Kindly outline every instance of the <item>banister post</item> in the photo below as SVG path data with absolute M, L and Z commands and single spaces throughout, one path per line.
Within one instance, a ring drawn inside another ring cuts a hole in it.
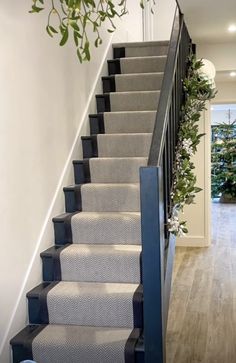
M 140 172 L 141 214 L 142 246 L 142 277 L 144 292 L 144 341 L 145 363 L 165 363 L 165 330 L 164 301 L 164 250 L 165 246 L 164 233 L 164 218 L 163 195 L 162 167 L 141 167 Z

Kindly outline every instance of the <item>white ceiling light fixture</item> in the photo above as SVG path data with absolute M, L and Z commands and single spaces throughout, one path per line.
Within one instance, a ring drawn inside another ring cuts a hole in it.
M 236 25 L 235 24 L 231 24 L 228 28 L 228 31 L 232 33 L 235 32 L 236 32 Z
M 232 77 L 236 77 L 236 72 L 235 71 L 231 71 L 233 72 L 230 72 L 230 76 Z

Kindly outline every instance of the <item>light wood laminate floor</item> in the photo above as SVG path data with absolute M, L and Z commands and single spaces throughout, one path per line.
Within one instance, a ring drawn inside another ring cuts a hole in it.
M 212 245 L 208 248 L 189 248 L 177 247 L 176 254 L 168 325 L 167 340 L 167 363 L 236 363 L 236 205 L 213 203 L 212 208 Z

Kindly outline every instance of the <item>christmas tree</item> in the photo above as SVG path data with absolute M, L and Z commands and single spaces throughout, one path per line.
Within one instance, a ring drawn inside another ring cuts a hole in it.
M 213 126 L 212 141 L 212 198 L 219 197 L 221 202 L 236 202 L 236 119 L 231 123 L 231 113 L 229 109 L 228 116 L 228 122 L 223 123 Z

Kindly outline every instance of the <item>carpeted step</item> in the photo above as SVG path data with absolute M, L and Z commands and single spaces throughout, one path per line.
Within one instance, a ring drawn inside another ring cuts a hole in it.
M 72 244 L 61 251 L 60 255 L 61 279 L 65 281 L 104 282 L 133 283 L 140 284 L 140 261 L 141 245 L 103 245 L 81 244 Z
M 114 58 L 127 57 L 135 57 L 154 56 L 167 55 L 169 43 L 169 41 L 150 41 L 148 42 L 140 42 L 126 43 L 122 43 L 114 44 L 113 47 Z
M 105 363 L 124 363 L 135 356 L 135 345 L 141 333 L 140 329 L 136 329 L 112 327 L 94 327 L 71 325 L 55 325 L 52 324 L 44 326 L 28 326 L 19 333 L 11 342 L 13 347 L 14 361 L 18 363 L 23 360 L 28 359 L 32 359 L 38 363 Z
M 104 123 L 105 132 L 108 134 L 112 134 L 119 133 L 117 134 L 128 133 L 152 133 L 153 131 L 156 115 L 156 111 L 140 111 L 138 112 L 134 111 L 128 112 L 105 112 L 103 117 Z
M 41 284 L 33 289 L 27 294 L 29 310 L 30 323 L 37 324 L 57 324 L 74 325 L 93 326 L 110 327 L 114 326 L 131 328 L 135 327 L 142 328 L 142 286 L 137 284 L 79 282 L 69 282 L 61 281 L 57 283 Z
M 156 111 L 128 111 L 124 112 L 107 112 L 96 114 L 89 114 L 90 127 L 90 131 L 91 135 L 103 134 L 105 133 L 109 134 L 120 133 L 120 134 L 127 133 L 152 133 L 153 131 L 156 115 Z
M 106 213 L 82 212 L 74 215 L 71 220 L 72 234 L 73 243 L 100 244 L 134 244 L 136 245 L 141 244 L 141 230 L 140 213 L 134 212 Z
M 122 58 L 118 59 L 108 60 L 108 67 L 109 75 L 122 74 L 145 73 L 160 72 L 164 72 L 167 57 L 168 56 L 165 55 L 161 56 L 152 56 L 140 57 Z
M 151 143 L 152 135 L 151 133 L 143 134 L 137 133 L 139 134 L 102 134 L 97 135 L 97 140 L 98 156 L 101 157 L 148 157 L 150 147 Z
M 103 93 L 112 92 L 118 92 L 141 91 L 145 91 L 160 90 L 163 78 L 163 72 L 156 72 L 154 73 L 120 74 L 114 76 L 104 77 L 102 78 L 103 84 Z
M 157 109 L 159 99 L 160 91 L 135 91 L 131 92 L 115 92 L 109 94 L 110 100 L 110 111 L 114 112 L 121 111 L 144 111 L 148 110 L 152 111 L 156 111 Z
M 140 189 L 138 183 L 133 183 L 123 184 L 125 183 L 116 184 L 108 183 L 110 184 L 89 183 L 81 186 L 82 210 L 86 212 L 125 212 L 129 211 L 134 212 L 138 212 L 140 209 Z
M 147 165 L 147 158 L 142 157 L 138 158 L 133 157 L 131 158 L 92 158 L 89 160 L 90 174 L 91 182 L 94 183 L 139 183 L 139 167 Z

